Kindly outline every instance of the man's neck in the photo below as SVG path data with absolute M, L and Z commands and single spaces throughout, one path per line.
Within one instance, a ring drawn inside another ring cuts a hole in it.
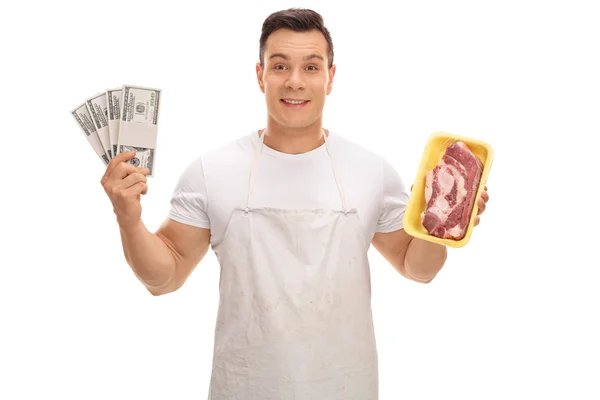
M 269 147 L 277 151 L 288 154 L 302 154 L 313 150 L 324 144 L 323 131 L 327 135 L 330 133 L 326 130 L 322 129 L 320 124 L 301 130 L 294 131 L 284 130 L 272 124 L 268 124 L 266 133 L 264 139 L 264 144 Z M 262 129 L 257 133 L 262 135 Z

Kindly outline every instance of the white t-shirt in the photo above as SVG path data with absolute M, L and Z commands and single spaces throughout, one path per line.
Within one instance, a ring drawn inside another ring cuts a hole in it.
M 181 175 L 172 194 L 170 211 L 168 217 L 179 222 L 211 230 L 211 247 L 217 252 L 234 208 L 246 206 L 250 174 L 254 153 L 262 144 L 257 130 L 213 150 L 206 152 L 191 162 Z M 405 182 L 386 159 L 330 130 L 327 142 L 329 152 L 335 164 L 339 182 L 343 188 L 347 209 L 356 208 L 364 231 L 365 243 L 368 249 L 375 232 L 391 232 L 403 228 L 402 221 L 409 196 Z M 302 154 L 286 154 L 264 146 L 259 160 L 254 187 L 250 201 L 250 207 L 270 207 L 286 209 L 303 209 L 324 208 L 342 210 L 342 203 L 327 150 L 324 143 L 318 148 Z

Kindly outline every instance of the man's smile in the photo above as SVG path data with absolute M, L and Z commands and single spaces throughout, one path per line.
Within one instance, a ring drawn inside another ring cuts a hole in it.
M 308 100 L 296 99 L 289 98 L 285 98 L 280 100 L 286 107 L 293 108 L 301 108 L 305 106 L 309 102 Z

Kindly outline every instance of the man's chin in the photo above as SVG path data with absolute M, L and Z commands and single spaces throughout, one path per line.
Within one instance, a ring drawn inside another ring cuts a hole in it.
M 284 121 L 278 121 L 278 124 L 283 128 L 287 130 L 294 131 L 302 131 L 314 125 L 315 121 L 310 122 L 308 121 L 288 121 L 282 120 Z

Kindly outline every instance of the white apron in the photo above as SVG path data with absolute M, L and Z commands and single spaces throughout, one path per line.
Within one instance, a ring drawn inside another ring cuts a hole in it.
M 221 244 L 219 261 L 221 266 L 220 299 L 215 335 L 212 373 L 208 400 L 378 400 L 378 361 L 371 308 L 371 287 L 366 245 L 356 209 L 346 210 L 344 194 L 332 159 L 332 166 L 341 201 L 341 210 L 319 209 L 304 209 L 294 210 L 252 206 L 251 197 L 266 130 L 261 134 L 261 142 L 252 166 L 246 207 L 235 208 Z M 327 151 L 331 159 L 327 143 L 327 136 L 323 134 Z

